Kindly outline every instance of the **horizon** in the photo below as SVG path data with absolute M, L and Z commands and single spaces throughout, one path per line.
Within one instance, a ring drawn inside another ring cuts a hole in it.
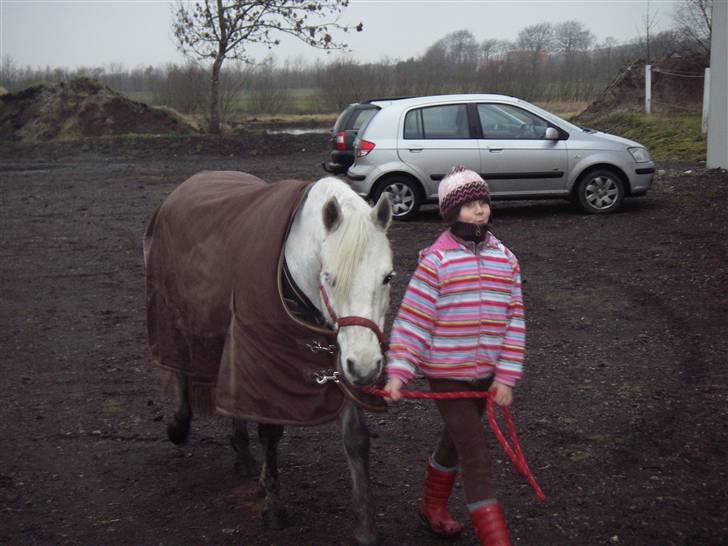
M 355 25 L 361 20 L 364 24 L 364 32 L 336 33 L 335 39 L 349 43 L 350 52 L 325 52 L 308 47 L 288 36 L 270 52 L 259 46 L 250 48 L 258 64 L 271 52 L 278 68 L 288 63 L 307 66 L 344 59 L 366 64 L 403 61 L 423 56 L 428 47 L 447 35 L 460 30 L 469 30 L 479 43 L 489 38 L 514 42 L 523 29 L 535 24 L 575 20 L 596 36 L 595 47 L 611 36 L 621 47 L 639 40 L 647 8 L 656 21 L 653 34 L 672 28 L 671 14 L 678 0 L 664 0 L 657 3 L 646 0 L 612 0 L 601 2 L 586 0 L 526 0 L 517 2 L 489 1 L 411 1 L 353 0 L 340 16 L 342 24 Z M 184 65 L 189 59 L 177 51 L 172 37 L 170 3 L 165 0 L 0 0 L 0 60 L 36 70 L 120 67 L 128 70 L 143 66 L 161 67 L 170 64 Z

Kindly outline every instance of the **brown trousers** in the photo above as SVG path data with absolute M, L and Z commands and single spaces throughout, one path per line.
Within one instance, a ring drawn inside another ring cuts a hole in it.
M 443 420 L 444 424 L 434 455 L 435 462 L 444 467 L 460 466 L 467 504 L 494 498 L 491 486 L 490 452 L 485 427 L 482 418 L 485 407 L 485 399 L 481 398 L 436 400 L 436 405 Z M 474 382 L 428 378 L 432 392 L 487 391 L 493 379 L 482 380 Z

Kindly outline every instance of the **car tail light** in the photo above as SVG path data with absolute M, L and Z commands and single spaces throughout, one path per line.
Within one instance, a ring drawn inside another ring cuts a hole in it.
M 358 145 L 356 151 L 356 157 L 363 157 L 369 154 L 375 147 L 375 143 L 365 140 L 361 140 Z
M 345 133 L 344 131 L 340 131 L 336 133 L 335 138 L 335 145 L 337 150 L 341 151 L 345 151 Z

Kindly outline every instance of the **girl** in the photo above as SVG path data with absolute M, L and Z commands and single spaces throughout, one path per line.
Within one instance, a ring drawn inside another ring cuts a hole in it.
M 389 400 L 396 401 L 401 398 L 400 389 L 420 370 L 428 380 L 432 392 L 491 390 L 498 405 L 509 406 L 513 399 L 512 388 L 521 376 L 525 350 L 525 330 L 520 271 L 517 259 L 488 229 L 491 214 L 489 189 L 485 181 L 475 172 L 456 166 L 439 185 L 439 211 L 449 226 L 428 249 L 421 251 L 418 266 L 412 277 L 393 325 L 387 357 L 387 390 Z M 502 510 L 491 489 L 488 445 L 481 419 L 484 407 L 483 399 L 436 400 L 444 425 L 438 444 L 427 465 L 423 496 L 419 504 L 419 515 L 434 533 L 446 537 L 459 534 L 463 527 L 451 517 L 446 508 L 459 464 L 462 472 L 465 494 L 472 523 L 481 545 L 510 546 L 510 541 Z

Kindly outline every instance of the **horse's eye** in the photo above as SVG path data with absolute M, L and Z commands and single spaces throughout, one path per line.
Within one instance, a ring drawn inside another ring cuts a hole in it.
M 389 284 L 392 279 L 396 274 L 397 273 L 393 272 L 384 277 L 383 282 L 384 286 L 385 285 Z

